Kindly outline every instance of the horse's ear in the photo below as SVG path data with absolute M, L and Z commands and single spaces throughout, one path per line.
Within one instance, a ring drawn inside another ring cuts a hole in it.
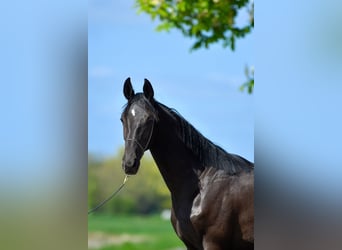
M 131 83 L 130 77 L 129 77 L 125 80 L 124 85 L 123 92 L 125 97 L 126 97 L 127 100 L 130 100 L 134 95 L 134 90 Z
M 148 81 L 150 80 L 144 79 L 144 84 L 143 89 L 144 95 L 145 95 L 147 99 L 152 100 L 154 96 L 154 93 L 153 88 L 150 82 Z

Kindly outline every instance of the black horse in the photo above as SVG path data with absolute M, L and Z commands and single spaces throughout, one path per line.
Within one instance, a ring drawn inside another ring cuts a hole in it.
M 137 173 L 141 158 L 146 150 L 150 150 L 167 186 L 171 193 L 172 203 L 171 221 L 175 231 L 188 249 L 206 250 L 249 249 L 254 249 L 254 164 L 237 155 L 230 154 L 206 138 L 179 114 L 175 110 L 171 109 L 155 100 L 153 88 L 149 81 L 145 79 L 143 93 L 135 94 L 131 84 L 130 77 L 125 81 L 123 92 L 128 102 L 121 116 L 124 131 L 125 149 L 123 160 L 123 169 L 127 175 L 133 175 Z

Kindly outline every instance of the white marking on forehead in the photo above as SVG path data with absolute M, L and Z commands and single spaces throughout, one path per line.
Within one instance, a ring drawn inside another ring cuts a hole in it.
M 131 112 L 134 117 L 135 115 L 135 110 L 133 109 L 132 108 Z

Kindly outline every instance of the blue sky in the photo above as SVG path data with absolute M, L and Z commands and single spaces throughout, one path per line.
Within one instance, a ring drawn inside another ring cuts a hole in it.
M 253 64 L 252 42 L 253 34 L 242 40 L 238 41 L 236 51 L 232 52 L 217 45 L 213 46 L 208 50 L 203 49 L 193 52 L 188 51 L 193 43 L 189 38 L 184 38 L 178 30 L 159 33 L 155 31 L 156 23 L 151 21 L 150 17 L 145 14 L 137 15 L 137 11 L 133 6 L 135 1 L 117 1 L 103 0 L 103 1 L 89 1 L 88 27 L 88 151 L 101 156 L 107 156 L 115 154 L 118 148 L 123 145 L 121 124 L 119 119 L 123 106 L 126 102 L 122 94 L 123 81 L 130 76 L 136 92 L 141 92 L 144 78 L 148 78 L 152 84 L 155 92 L 155 98 L 166 105 L 175 109 L 181 114 L 207 137 L 230 152 L 239 154 L 253 161 L 254 157 L 254 110 L 253 95 L 240 92 L 238 88 L 246 79 L 244 75 L 244 68 L 246 64 Z

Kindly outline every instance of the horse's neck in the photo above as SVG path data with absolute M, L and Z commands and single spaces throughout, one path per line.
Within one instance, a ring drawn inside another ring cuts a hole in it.
M 165 182 L 174 198 L 178 198 L 183 199 L 183 196 L 193 196 L 198 189 L 198 177 L 199 173 L 195 170 L 198 168 L 198 161 L 189 152 L 184 144 L 172 130 L 167 131 L 164 127 L 155 131 L 157 132 L 153 144 L 150 149 L 152 155 L 162 175 Z

